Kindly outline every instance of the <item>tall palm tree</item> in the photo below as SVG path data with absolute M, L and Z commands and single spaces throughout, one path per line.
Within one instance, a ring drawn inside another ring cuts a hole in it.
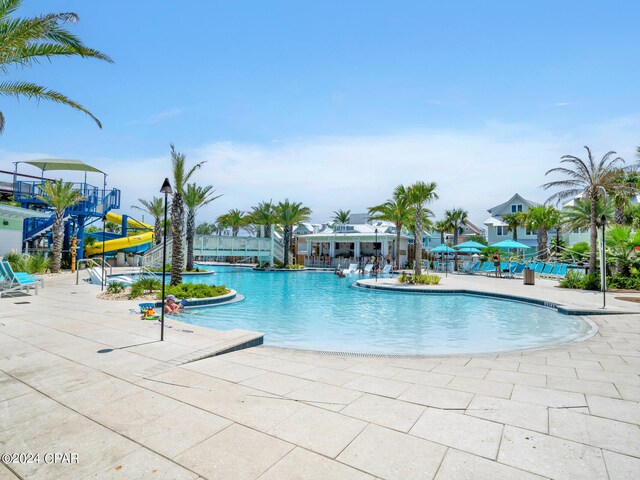
M 400 184 L 394 191 L 393 198 L 388 200 L 382 204 L 368 208 L 369 219 L 374 220 L 382 220 L 392 222 L 395 227 L 396 236 L 395 247 L 395 257 L 394 259 L 396 268 L 399 268 L 400 256 L 400 241 L 403 228 L 409 224 L 414 219 L 414 213 L 406 195 L 406 189 Z
M 275 208 L 276 216 L 280 225 L 282 226 L 284 235 L 284 266 L 286 267 L 288 264 L 291 237 L 293 226 L 301 222 L 308 220 L 311 213 L 311 210 L 300 202 L 291 202 L 287 199 L 283 202 L 279 202 Z
M 62 249 L 64 236 L 64 218 L 65 210 L 85 199 L 78 190 L 74 189 L 72 182 L 65 182 L 61 179 L 54 181 L 46 181 L 41 188 L 43 193 L 36 197 L 54 209 L 54 221 L 52 226 L 53 244 L 53 249 L 51 269 L 51 273 L 59 273 L 61 264 Z
M 108 56 L 96 50 L 86 47 L 82 41 L 63 27 L 65 22 L 76 23 L 79 19 L 75 13 L 55 13 L 26 18 L 15 18 L 11 16 L 21 5 L 23 0 L 0 0 L 0 73 L 6 74 L 15 67 L 29 67 L 46 60 L 50 61 L 56 57 L 71 57 L 92 58 L 112 62 Z M 31 82 L 21 81 L 0 81 L 0 96 L 45 100 L 69 106 L 90 116 L 101 129 L 101 123 L 90 111 L 61 93 Z M 4 130 L 5 120 L 4 115 L 0 111 L 0 134 Z
M 516 241 L 518 240 L 517 229 L 526 225 L 526 214 L 522 212 L 504 214 L 502 218 L 503 222 L 507 224 L 509 230 L 512 232 L 513 240 Z
M 139 198 L 138 201 L 142 206 L 133 205 L 132 208 L 142 211 L 151 215 L 154 219 L 154 236 L 156 245 L 160 244 L 162 240 L 162 231 L 163 203 L 163 198 L 153 196 L 152 200 L 147 200 Z
M 196 213 L 198 209 L 210 203 L 222 195 L 216 195 L 212 185 L 208 185 L 203 187 L 199 186 L 194 183 L 189 183 L 186 187 L 184 194 L 184 202 L 187 209 L 186 234 L 187 253 L 186 266 L 187 271 L 193 270 L 194 258 L 194 241 L 196 230 Z
M 274 206 L 271 199 L 267 202 L 261 202 L 254 206 L 250 214 L 252 223 L 253 223 L 264 228 L 263 232 L 265 238 L 271 238 L 271 226 L 275 223 L 276 219 L 274 211 Z
M 445 219 L 441 220 L 434 223 L 434 231 L 435 231 L 440 234 L 440 243 L 443 244 L 445 243 L 445 234 L 450 231 L 450 226 L 449 222 Z
M 232 236 L 237 236 L 241 227 L 246 227 L 251 220 L 250 216 L 244 212 L 240 210 L 236 209 L 231 209 L 226 213 L 219 216 L 216 220 L 220 227 L 225 228 L 232 228 Z
M 170 144 L 171 150 L 172 168 L 174 180 L 173 189 L 173 195 L 171 207 L 171 226 L 173 243 L 172 247 L 171 276 L 170 285 L 176 285 L 181 283 L 182 279 L 182 271 L 184 264 L 183 239 L 184 225 L 185 221 L 184 214 L 184 196 L 187 184 L 190 179 L 197 169 L 201 167 L 205 162 L 201 162 L 186 170 L 186 156 L 182 153 L 177 152 L 173 144 Z
M 469 215 L 467 211 L 460 208 L 445 211 L 445 221 L 453 232 L 454 238 L 454 245 L 458 245 L 459 234 L 464 231 L 464 226 L 467 224 Z
M 596 210 L 598 199 L 613 191 L 618 181 L 621 165 L 625 161 L 620 157 L 614 157 L 617 152 L 609 151 L 597 163 L 593 158 L 591 150 L 586 145 L 587 159 L 586 161 L 572 155 L 564 155 L 561 159 L 561 164 L 568 164 L 568 167 L 558 167 L 548 170 L 545 175 L 556 173 L 563 175 L 564 179 L 546 183 L 542 185 L 542 189 L 563 188 L 551 196 L 547 201 L 561 201 L 582 194 L 591 201 L 591 208 L 589 225 L 590 231 L 590 241 L 589 272 L 596 273 L 597 231 L 598 219 Z
M 350 220 L 350 210 L 343 210 L 339 209 L 339 210 L 333 212 L 334 214 L 333 220 L 336 224 L 340 224 L 342 225 L 347 224 Z
M 542 206 L 531 207 L 526 214 L 526 226 L 533 230 L 537 230 L 538 257 L 544 260 L 548 259 L 548 231 L 558 226 L 560 219 L 560 212 L 554 207 L 550 205 Z
M 414 231 L 415 261 L 415 274 L 420 276 L 422 263 L 422 237 L 424 230 L 426 217 L 433 214 L 425 205 L 438 198 L 436 191 L 437 186 L 435 182 L 427 183 L 420 181 L 413 184 L 407 188 L 405 194 L 411 206 L 413 207 L 415 215 Z

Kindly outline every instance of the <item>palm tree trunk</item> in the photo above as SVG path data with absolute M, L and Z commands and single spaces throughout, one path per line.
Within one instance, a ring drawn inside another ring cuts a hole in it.
M 422 209 L 416 209 L 416 231 L 414 235 L 415 253 L 415 262 L 414 269 L 415 275 L 421 275 L 422 255 L 422 232 L 423 228 L 422 215 Z
M 516 241 L 517 241 L 518 237 L 517 239 L 517 226 L 518 225 L 514 226 L 513 231 L 513 240 Z
M 589 273 L 593 274 L 597 274 L 596 265 L 597 237 L 597 208 L 598 194 L 591 194 L 591 201 L 590 224 L 590 244 L 589 267 Z
M 396 238 L 395 259 L 395 268 L 399 269 L 400 265 L 399 266 L 400 258 L 400 245 L 401 233 L 402 225 L 396 225 Z
M 61 265 L 61 258 L 64 235 L 64 210 L 60 210 L 55 212 L 54 221 L 52 227 L 53 243 L 53 247 L 51 271 L 53 273 L 59 273 Z
M 284 265 L 285 269 L 288 264 L 289 248 L 289 226 L 285 226 L 284 229 Z
M 624 225 L 625 221 L 625 215 L 624 206 L 616 206 L 615 210 L 614 219 L 614 223 L 618 225 Z
M 264 226 L 264 234 L 265 238 L 271 238 L 271 225 L 269 224 Z
M 154 229 L 155 245 L 159 245 L 161 243 L 162 239 L 162 221 L 160 217 L 155 217 Z
M 172 247 L 172 255 L 171 276 L 170 285 L 179 285 L 182 281 L 182 270 L 184 261 L 183 244 L 184 205 L 182 196 L 179 192 L 175 192 L 172 200 L 171 213 L 171 223 L 173 244 Z
M 195 212 L 189 211 L 187 216 L 186 237 L 187 248 L 186 263 L 186 270 L 189 271 L 193 270 L 194 264 L 194 247 L 195 225 Z
M 538 244 L 538 256 L 542 258 L 543 260 L 547 260 L 548 256 L 547 241 L 548 243 L 548 232 L 545 228 L 541 228 L 537 230 Z
M 442 244 L 446 243 L 445 242 L 445 232 L 444 231 L 440 232 L 441 245 Z

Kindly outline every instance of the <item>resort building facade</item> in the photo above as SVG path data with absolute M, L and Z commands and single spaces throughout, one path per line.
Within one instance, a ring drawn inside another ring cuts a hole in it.
M 470 239 L 470 237 L 477 236 L 481 236 L 486 238 L 486 232 L 471 221 L 467 221 L 461 232 L 458 235 L 458 242 L 461 243 Z M 447 232 L 441 235 L 441 233 L 434 230 L 432 230 L 429 235 L 428 242 L 428 248 L 436 247 L 442 243 L 449 244 L 453 243 L 454 236 L 453 232 Z M 444 243 L 442 237 L 444 234 Z
M 504 215 L 521 212 L 525 213 L 531 208 L 542 204 L 526 199 L 516 192 L 510 199 L 503 203 L 488 209 L 490 217 L 484 221 L 487 231 L 487 240 L 490 245 L 505 240 L 513 238 L 513 232 L 510 231 L 508 225 L 503 219 Z M 537 234 L 535 230 L 531 230 L 525 227 L 517 227 L 517 240 L 521 243 L 533 247 L 537 246 Z

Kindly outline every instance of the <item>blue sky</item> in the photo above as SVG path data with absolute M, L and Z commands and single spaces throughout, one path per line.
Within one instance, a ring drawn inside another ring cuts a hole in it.
M 8 124 L 0 140 L 0 162 L 45 155 L 81 159 L 107 170 L 111 185 L 122 188 L 125 210 L 139 198 L 153 195 L 169 171 L 168 145 L 172 142 L 193 161 L 208 160 L 197 181 L 213 184 L 224 196 L 202 212 L 203 221 L 231 208 L 247 209 L 262 199 L 288 197 L 311 206 L 316 220 L 325 220 L 337 208 L 360 211 L 387 198 L 396 184 L 422 180 L 439 182 L 441 199 L 433 207 L 437 214 L 452 206 L 468 208 L 477 223 L 486 219 L 486 209 L 507 199 L 516 191 L 539 202 L 548 196 L 537 187 L 546 180 L 543 173 L 567 153 L 582 155 L 582 145 L 590 145 L 598 155 L 612 148 L 632 162 L 635 146 L 640 144 L 640 64 L 638 58 L 640 3 L 625 1 L 314 2 L 182 1 L 89 2 L 76 0 L 25 1 L 21 14 L 75 10 L 81 21 L 70 28 L 89 45 L 112 56 L 114 64 L 68 58 L 9 73 L 11 79 L 33 80 L 63 92 L 87 107 L 103 121 L 103 131 L 79 113 L 57 106 L 3 98 L 1 108 Z

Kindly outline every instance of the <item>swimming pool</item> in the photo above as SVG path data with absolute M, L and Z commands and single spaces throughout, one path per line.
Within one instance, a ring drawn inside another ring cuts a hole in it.
M 199 278 L 185 278 L 185 281 L 224 284 L 247 297 L 244 301 L 233 304 L 195 309 L 179 319 L 184 322 L 222 330 L 237 328 L 263 332 L 266 345 L 328 351 L 413 355 L 435 355 L 510 351 L 556 345 L 588 337 L 596 327 L 580 317 L 560 314 L 555 310 L 525 303 L 471 295 L 430 295 L 377 291 L 350 287 L 356 277 L 339 278 L 329 273 L 309 272 L 256 272 L 244 267 L 211 267 L 218 275 Z

